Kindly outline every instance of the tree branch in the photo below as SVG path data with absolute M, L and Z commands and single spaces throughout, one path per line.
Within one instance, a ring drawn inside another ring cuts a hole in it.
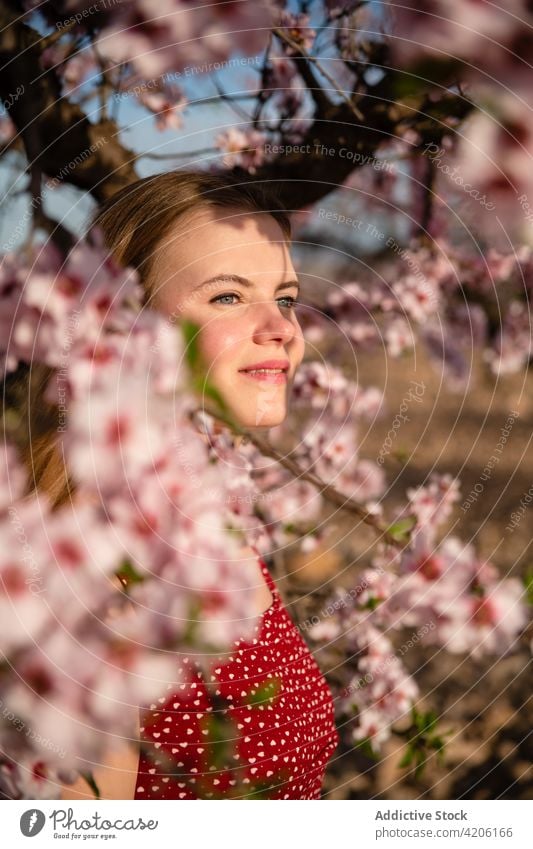
M 472 107 L 462 95 L 446 92 L 423 113 L 423 105 L 429 101 L 423 94 L 407 103 L 394 101 L 388 70 L 384 65 L 384 76 L 378 83 L 360 92 L 357 107 L 324 70 L 316 58 L 312 57 L 280 28 L 274 32 L 299 53 L 295 60 L 317 107 L 313 124 L 302 133 L 301 150 L 308 146 L 308 152 L 293 151 L 256 167 L 253 181 L 270 183 L 278 192 L 281 201 L 290 211 L 312 205 L 336 189 L 385 141 L 389 140 L 409 126 L 419 129 L 424 140 L 437 141 L 447 131 L 446 115 L 453 114 L 463 117 Z M 134 166 L 138 157 L 119 141 L 119 127 L 110 118 L 91 124 L 81 108 L 61 96 L 60 82 L 55 71 L 44 73 L 39 61 L 42 40 L 40 34 L 25 25 L 5 3 L 0 9 L 0 95 L 6 99 L 22 80 L 26 93 L 10 106 L 10 114 L 25 145 L 30 163 L 35 160 L 43 173 L 53 175 L 60 173 L 63 181 L 90 192 L 99 202 L 124 186 L 138 179 Z M 341 103 L 331 103 L 311 71 L 313 63 L 342 97 Z M 250 173 L 239 165 L 228 172 L 244 179 L 250 179 Z M 28 151 L 28 130 L 34 126 L 35 142 Z M 155 159 L 172 158 L 161 154 L 140 154 Z M 201 103 L 220 102 L 220 97 L 203 99 Z M 338 155 L 341 148 L 349 150 L 353 157 Z M 233 100 L 255 96 L 244 94 L 231 96 Z M 86 156 L 79 165 L 74 162 L 83 152 Z
M 266 440 L 242 427 L 221 411 L 211 411 L 206 408 L 207 412 L 226 425 L 237 434 L 249 439 L 263 455 L 272 458 L 295 477 L 307 481 L 317 488 L 324 499 L 337 506 L 357 516 L 366 524 L 373 528 L 382 540 L 392 546 L 397 547 L 404 545 L 390 531 L 388 527 L 382 524 L 376 516 L 363 508 L 358 502 L 342 493 L 333 486 L 328 484 L 312 472 L 302 468 L 298 463 L 279 451 Z
M 309 63 L 312 63 L 319 71 L 331 84 L 333 89 L 344 101 L 349 107 L 353 113 L 360 121 L 364 121 L 364 116 L 346 93 L 339 88 L 337 82 L 325 69 L 316 57 L 311 56 L 308 52 L 295 41 L 281 28 L 274 28 L 273 33 L 296 50 L 305 61 L 299 65 L 299 71 L 306 83 L 319 109 L 323 111 L 332 105 L 323 89 L 319 86 L 318 82 L 310 70 Z
M 78 105 L 70 102 L 62 95 L 59 79 L 53 70 L 44 72 L 40 62 L 42 40 L 41 35 L 23 22 L 4 5 L 0 9 L 0 96 L 9 103 L 9 94 L 22 85 L 24 93 L 9 106 L 9 113 L 23 141 L 30 167 L 38 167 L 41 172 L 53 176 L 65 173 L 65 181 L 81 189 L 88 191 L 99 201 L 104 199 L 122 187 L 138 179 L 134 166 L 136 156 L 119 142 L 119 127 L 112 121 L 106 119 L 92 124 Z

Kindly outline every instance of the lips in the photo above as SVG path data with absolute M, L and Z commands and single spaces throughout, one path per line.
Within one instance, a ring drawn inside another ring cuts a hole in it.
M 242 372 L 256 372 L 260 370 L 279 373 L 281 371 L 286 373 L 289 370 L 290 364 L 288 360 L 271 359 L 272 360 L 267 360 L 250 365 L 238 370 Z
M 244 374 L 250 378 L 255 380 L 259 380 L 277 384 L 286 383 L 288 371 L 290 366 L 289 360 L 276 360 L 272 359 L 256 363 L 239 370 L 240 373 Z

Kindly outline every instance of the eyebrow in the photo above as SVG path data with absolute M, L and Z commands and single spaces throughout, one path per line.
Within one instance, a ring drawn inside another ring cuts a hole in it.
M 232 282 L 237 283 L 248 288 L 253 287 L 254 283 L 250 280 L 237 274 L 229 273 L 224 273 L 222 274 L 218 274 L 204 281 L 193 289 L 194 291 L 210 283 L 217 282 Z M 300 284 L 298 280 L 292 280 L 278 284 L 274 291 L 276 292 L 281 289 L 285 289 L 294 286 L 300 293 Z

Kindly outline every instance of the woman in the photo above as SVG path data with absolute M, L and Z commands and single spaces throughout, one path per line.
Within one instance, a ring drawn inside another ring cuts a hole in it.
M 188 318 L 200 327 L 199 345 L 208 369 L 208 379 L 219 391 L 236 422 L 247 429 L 265 431 L 282 423 L 287 413 L 290 387 L 304 352 L 304 340 L 294 309 L 298 294 L 298 283 L 289 250 L 290 220 L 277 199 L 262 188 L 222 175 L 177 171 L 141 179 L 109 198 L 91 221 L 102 229 L 106 243 L 119 263 L 139 269 L 147 307 L 161 310 L 173 323 Z M 92 772 L 104 798 L 166 799 L 219 798 L 318 799 L 326 764 L 338 743 L 330 689 L 286 609 L 265 563 L 256 553 L 257 573 L 250 579 L 257 582 L 256 608 L 249 613 L 260 617 L 253 639 L 237 641 L 206 682 L 187 656 L 178 661 L 186 682 L 175 692 L 142 710 L 139 730 L 143 748 L 135 750 L 128 744 Z M 230 723 L 231 763 L 214 764 L 209 730 L 218 715 Z M 63 787 L 62 799 L 91 798 L 87 783 L 80 776 L 75 785 Z

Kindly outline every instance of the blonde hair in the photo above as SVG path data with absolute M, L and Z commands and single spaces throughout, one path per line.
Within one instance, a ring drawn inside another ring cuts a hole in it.
M 119 190 L 98 207 L 90 220 L 86 235 L 91 239 L 94 228 L 100 228 L 105 246 L 120 265 L 136 268 L 145 292 L 145 304 L 149 304 L 151 293 L 149 280 L 157 247 L 178 220 L 200 209 L 214 207 L 237 208 L 254 213 L 268 213 L 277 221 L 287 242 L 291 240 L 291 222 L 287 211 L 279 199 L 276 190 L 245 177 L 241 179 L 229 174 L 216 174 L 185 170 L 175 170 L 140 179 Z M 4 385 L 4 404 L 13 411 L 16 437 L 20 454 L 28 475 L 27 495 L 38 489 L 48 494 L 55 509 L 70 499 L 75 489 L 58 446 L 58 408 L 44 401 L 44 390 L 54 370 L 39 363 L 31 365 L 22 364 L 13 374 L 8 375 Z
M 157 245 L 164 240 L 176 221 L 199 209 L 212 207 L 233 208 L 237 207 L 252 213 L 269 213 L 278 223 L 287 242 L 291 240 L 291 225 L 289 216 L 274 191 L 259 184 L 241 180 L 229 174 L 217 175 L 200 172 L 176 170 L 144 178 L 126 186 L 106 200 L 97 210 L 91 221 L 91 229 L 97 225 L 102 228 L 106 244 L 119 264 L 136 268 L 144 284 L 148 288 Z

